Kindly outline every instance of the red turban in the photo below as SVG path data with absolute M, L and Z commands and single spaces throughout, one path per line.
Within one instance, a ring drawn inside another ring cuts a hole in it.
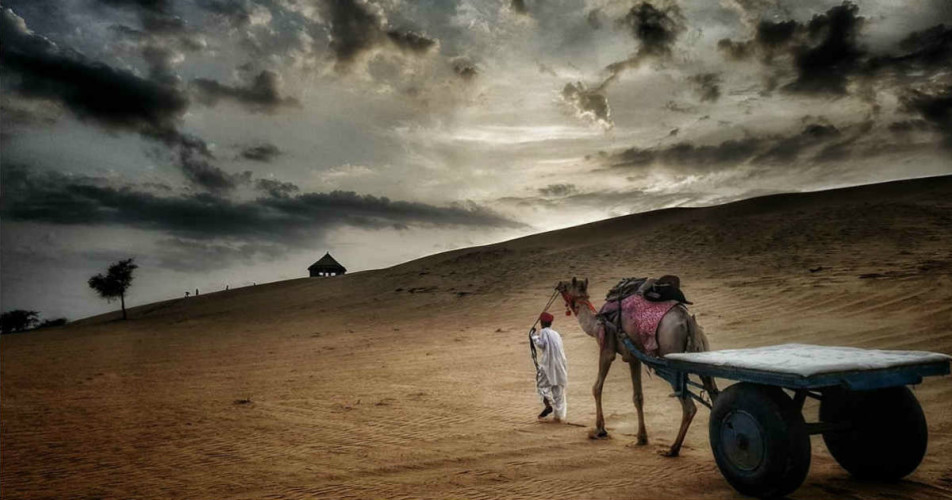
M 552 323 L 554 320 L 554 316 L 548 312 L 544 312 L 540 315 L 539 320 L 542 322 Z

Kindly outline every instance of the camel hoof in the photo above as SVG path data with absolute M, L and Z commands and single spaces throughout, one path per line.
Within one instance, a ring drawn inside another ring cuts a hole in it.
M 596 440 L 603 439 L 608 439 L 609 435 L 606 430 L 602 429 L 595 429 L 590 431 L 588 435 L 590 439 Z
M 679 456 L 679 450 L 669 449 L 665 450 L 660 450 L 659 449 L 658 454 L 663 457 L 673 458 Z
M 647 437 L 641 437 L 639 436 L 636 443 L 637 446 L 644 446 L 649 444 Z

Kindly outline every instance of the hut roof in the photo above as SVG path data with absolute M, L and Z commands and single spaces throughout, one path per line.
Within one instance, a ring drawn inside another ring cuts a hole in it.
M 337 262 L 328 252 L 321 258 L 313 264 L 308 268 L 309 270 L 318 269 L 330 269 L 346 271 L 346 268 Z

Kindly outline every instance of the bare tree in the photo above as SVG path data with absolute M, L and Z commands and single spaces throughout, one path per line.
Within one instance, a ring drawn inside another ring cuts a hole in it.
M 127 319 L 126 308 L 125 310 L 124 296 L 133 279 L 132 272 L 139 267 L 133 263 L 133 258 L 129 258 L 117 262 L 109 266 L 106 275 L 98 274 L 90 278 L 88 282 L 89 286 L 97 292 L 102 297 L 106 299 L 110 302 L 116 298 L 120 298 L 122 311 L 123 319 Z

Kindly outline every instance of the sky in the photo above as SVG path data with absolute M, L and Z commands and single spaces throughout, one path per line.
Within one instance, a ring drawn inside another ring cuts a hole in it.
M 632 213 L 677 206 L 706 206 L 780 192 L 797 192 L 952 173 L 952 4 L 947 0 L 868 1 L 662 0 L 0 0 L 0 308 L 38 310 L 43 318 L 78 318 L 114 309 L 85 285 L 89 277 L 128 256 L 140 266 L 127 299 L 129 305 L 305 276 L 309 265 L 329 251 L 351 272 L 385 267 L 418 257 Z

